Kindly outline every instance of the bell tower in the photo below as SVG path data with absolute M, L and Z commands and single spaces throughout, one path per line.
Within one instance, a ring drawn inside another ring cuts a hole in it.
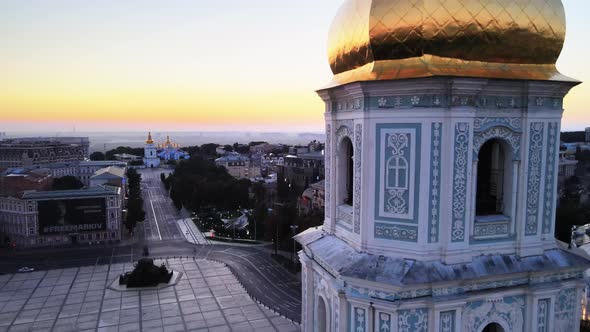
M 157 155 L 157 150 L 151 135 L 151 132 L 149 132 L 148 135 L 144 149 L 144 165 L 149 168 L 154 168 L 159 167 L 160 163 L 160 159 Z
M 329 84 L 317 92 L 325 103 L 326 140 L 325 157 L 325 225 L 295 236 L 302 246 L 302 329 L 309 332 L 328 325 L 330 331 L 485 331 L 490 330 L 527 331 L 579 330 L 580 300 L 584 283 L 581 275 L 590 262 L 557 246 L 554 235 L 559 142 L 564 96 L 579 82 L 558 72 L 555 65 L 565 38 L 565 13 L 560 0 L 516 0 L 516 7 L 499 0 L 475 1 L 346 0 L 335 18 L 329 37 L 329 60 L 334 76 Z M 496 27 L 479 21 L 482 11 L 495 16 Z M 539 21 L 551 29 L 539 29 Z
M 554 227 L 559 139 L 563 97 L 576 82 L 505 80 L 456 77 L 433 77 L 408 80 L 357 82 L 318 91 L 326 104 L 326 218 L 323 230 L 344 240 L 356 250 L 417 260 L 438 259 L 447 264 L 470 262 L 473 257 L 491 253 L 514 254 L 521 256 L 541 255 L 546 250 L 555 248 Z

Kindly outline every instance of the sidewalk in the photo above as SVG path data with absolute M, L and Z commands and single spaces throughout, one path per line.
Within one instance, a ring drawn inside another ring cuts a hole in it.
M 176 221 L 177 224 L 183 235 L 188 242 L 194 244 L 211 244 L 209 240 L 205 238 L 194 223 L 191 218 L 184 218 Z

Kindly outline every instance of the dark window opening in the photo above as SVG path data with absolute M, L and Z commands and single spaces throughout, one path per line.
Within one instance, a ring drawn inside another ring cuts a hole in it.
M 341 171 L 341 175 L 339 176 L 340 196 L 340 201 L 344 204 L 352 206 L 353 204 L 353 194 L 354 172 L 354 153 L 352 144 L 351 140 L 347 137 L 345 137 L 342 142 L 340 148 L 340 155 L 339 170 Z
M 493 323 L 488 325 L 481 331 L 484 332 L 505 332 L 505 331 L 502 327 L 502 326 L 496 323 Z
M 476 214 L 479 216 L 503 214 L 504 208 L 504 177 L 505 173 L 504 166 L 505 161 L 504 154 L 504 150 L 501 144 L 496 140 L 490 140 L 483 145 L 479 153 L 479 157 L 477 179 Z

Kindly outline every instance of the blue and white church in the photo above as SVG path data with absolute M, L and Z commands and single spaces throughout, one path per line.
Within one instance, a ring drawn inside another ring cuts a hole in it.
M 152 138 L 151 132 L 149 132 L 148 135 L 145 146 L 144 147 L 144 155 L 143 162 L 144 160 L 144 165 L 149 168 L 156 168 L 160 166 L 160 159 L 157 154 L 157 149 L 153 139 Z
M 590 263 L 560 246 L 554 238 L 559 138 L 564 96 L 580 82 L 558 73 L 555 65 L 565 38 L 565 14 L 561 0 L 426 0 L 346 0 L 336 17 L 329 35 L 329 60 L 334 79 L 317 93 L 325 101 L 326 139 L 326 165 L 325 224 L 321 227 L 310 229 L 296 236 L 303 249 L 299 254 L 302 267 L 302 331 L 398 332 L 524 332 L 579 331 L 584 271 Z

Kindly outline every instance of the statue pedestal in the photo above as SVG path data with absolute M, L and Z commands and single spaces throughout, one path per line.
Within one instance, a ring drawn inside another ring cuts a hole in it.
M 175 286 L 181 278 L 183 273 L 176 271 L 172 271 L 172 277 L 168 283 L 161 283 L 156 286 L 148 287 L 140 287 L 128 288 L 127 285 L 120 285 L 118 276 L 107 288 L 111 290 L 122 292 L 132 291 L 149 290 L 157 290 Z

